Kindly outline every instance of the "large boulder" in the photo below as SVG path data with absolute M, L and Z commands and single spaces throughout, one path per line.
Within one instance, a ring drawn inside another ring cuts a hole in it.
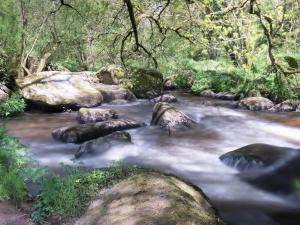
M 10 91 L 11 93 L 10 89 L 9 89 L 4 85 L 0 83 L 0 102 L 4 100 L 9 97 Z
M 247 97 L 249 98 L 245 98 L 239 101 L 238 106 L 240 108 L 246 109 L 254 111 L 263 111 L 268 110 L 274 106 L 274 103 L 270 100 L 266 98 L 262 97 Z
M 180 129 L 189 128 L 193 127 L 196 123 L 193 120 L 183 113 L 179 111 L 174 107 L 168 104 L 168 103 L 161 102 L 154 105 L 153 111 L 151 125 L 158 125 L 162 127 L 164 129 L 171 130 L 175 130 Z
M 175 96 L 168 94 L 164 94 L 164 95 L 157 97 L 153 99 L 151 99 L 151 102 L 156 103 L 161 102 L 165 102 L 170 103 L 177 102 L 177 98 Z
M 107 85 L 99 83 L 97 84 L 95 84 L 95 88 L 99 91 L 100 91 L 103 97 L 105 103 L 106 102 L 112 102 L 118 100 L 126 100 L 127 102 L 131 101 L 135 101 L 136 99 L 135 95 L 129 90 L 122 87 L 118 85 Z
M 249 170 L 261 168 L 264 168 L 278 164 L 281 161 L 287 160 L 296 153 L 296 150 L 289 148 L 270 145 L 264 144 L 251 144 L 230 152 L 223 154 L 220 158 L 222 162 L 229 166 L 234 167 L 240 170 Z
M 101 93 L 95 88 L 93 84 L 95 77 L 93 73 L 89 72 L 72 72 L 50 71 L 46 71 L 38 74 L 25 77 L 23 80 L 18 80 L 17 83 L 20 89 L 22 96 L 29 101 L 37 105 L 47 108 L 52 108 L 56 109 L 67 108 L 93 107 L 101 104 L 103 98 Z
M 98 73 L 97 71 L 97 76 L 100 82 L 104 84 L 112 85 L 116 85 L 120 84 L 120 79 L 124 77 L 125 73 L 123 69 L 120 65 L 109 65 L 109 66 L 102 68 Z
M 80 108 L 79 112 L 78 110 L 77 120 L 81 123 L 93 123 L 98 122 L 105 121 L 109 119 L 117 119 L 118 117 L 117 111 L 109 109 L 93 108 Z
M 75 222 L 75 225 L 93 225 L 97 224 L 108 225 L 139 225 L 143 224 L 172 225 L 226 225 L 219 216 L 216 211 L 202 191 L 192 185 L 172 176 L 164 175 L 154 172 L 144 172 L 132 176 L 116 184 L 110 188 L 101 190 L 97 197 L 89 206 L 84 215 Z
M 118 131 L 108 135 L 100 138 L 85 142 L 81 145 L 79 149 L 75 155 L 76 158 L 78 158 L 85 154 L 103 153 L 104 152 L 108 150 L 112 147 L 114 147 L 118 145 L 122 145 L 131 143 L 131 137 L 129 133 L 125 131 Z
M 299 149 L 288 148 L 262 144 L 252 144 L 225 154 L 220 157 L 223 162 L 229 166 L 234 167 L 242 171 L 239 175 L 240 178 L 260 188 L 276 193 L 293 195 L 300 192 L 295 187 L 295 182 L 300 176 L 300 153 Z M 299 202 L 300 197 L 295 195 L 292 199 Z
M 60 128 L 57 129 L 52 132 L 52 135 L 54 139 L 69 143 L 81 143 L 90 140 L 105 136 L 114 132 L 129 129 L 137 128 L 143 126 L 144 124 L 139 122 L 123 119 L 113 120 L 88 124 L 83 124 Z
M 269 109 L 269 111 L 274 112 L 291 112 L 296 110 L 296 106 L 292 100 L 288 100 L 284 101 L 280 103 Z

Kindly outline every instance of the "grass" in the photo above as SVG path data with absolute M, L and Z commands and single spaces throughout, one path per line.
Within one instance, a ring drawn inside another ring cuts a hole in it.
M 35 222 L 42 224 L 48 216 L 55 215 L 60 215 L 64 217 L 71 217 L 78 216 L 87 205 L 87 204 L 92 197 L 96 195 L 99 189 L 110 186 L 123 179 L 144 170 L 140 167 L 132 166 L 120 163 L 115 163 L 104 169 L 96 169 L 88 171 L 79 168 L 65 167 L 64 170 L 64 176 L 53 175 L 49 178 L 45 179 L 42 185 L 42 189 L 33 207 L 32 219 L 33 218 Z

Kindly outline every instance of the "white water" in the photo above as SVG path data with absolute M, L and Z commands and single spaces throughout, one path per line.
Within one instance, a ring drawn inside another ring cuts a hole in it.
M 59 168 L 59 163 L 84 165 L 91 167 L 104 167 L 113 161 L 121 160 L 126 162 L 148 166 L 169 173 L 173 173 L 190 181 L 201 188 L 218 208 L 229 223 L 243 225 L 253 224 L 258 225 L 275 225 L 279 224 L 270 218 L 267 213 L 281 212 L 293 210 L 300 210 L 300 205 L 286 197 L 273 194 L 259 189 L 238 178 L 236 170 L 228 167 L 219 160 L 219 156 L 229 151 L 254 143 L 263 143 L 300 149 L 300 128 L 288 126 L 275 122 L 287 117 L 287 115 L 273 115 L 271 119 L 261 114 L 215 106 L 202 105 L 203 99 L 195 97 L 180 95 L 176 107 L 186 113 L 199 123 L 199 128 L 187 131 L 174 133 L 169 137 L 168 132 L 161 131 L 158 127 L 149 126 L 129 131 L 132 137 L 132 144 L 114 147 L 103 153 L 83 157 L 80 161 L 74 162 L 74 155 L 79 145 L 59 143 L 51 139 L 51 131 L 56 128 L 76 123 L 74 113 L 48 114 L 32 113 L 8 122 L 7 126 L 11 134 L 21 137 L 22 142 L 29 144 L 29 151 L 33 158 L 41 165 L 55 169 Z M 150 123 L 153 104 L 146 101 L 139 101 L 132 104 L 115 106 L 107 105 L 101 107 L 112 108 L 118 111 L 121 117 L 129 118 Z M 293 114 L 293 118 L 300 118 L 300 116 Z M 233 214 L 236 210 L 237 214 Z

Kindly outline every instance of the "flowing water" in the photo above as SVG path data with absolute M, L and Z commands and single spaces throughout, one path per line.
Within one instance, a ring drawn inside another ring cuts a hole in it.
M 100 107 L 114 109 L 119 112 L 120 118 L 128 118 L 148 123 L 149 126 L 128 131 L 132 137 L 132 144 L 114 147 L 103 153 L 83 157 L 80 161 L 74 161 L 74 154 L 80 146 L 75 144 L 67 144 L 56 141 L 51 138 L 51 132 L 56 128 L 69 125 L 76 124 L 76 112 L 56 113 L 51 113 L 30 112 L 6 122 L 6 126 L 10 134 L 21 138 L 21 141 L 29 146 L 29 154 L 42 166 L 47 166 L 55 171 L 60 169 L 60 163 L 69 164 L 78 164 L 90 167 L 104 167 L 113 161 L 118 160 L 150 167 L 162 171 L 175 174 L 188 180 L 202 189 L 208 196 L 229 225 L 277 225 L 281 224 L 288 225 L 300 224 L 300 204 L 290 197 L 264 191 L 239 178 L 238 171 L 223 164 L 219 159 L 222 154 L 249 144 L 258 143 L 263 143 L 300 149 L 300 113 L 284 113 L 280 114 L 258 113 L 233 109 L 226 107 L 230 102 L 215 100 L 209 100 L 183 93 L 173 93 L 180 99 L 175 105 L 179 110 L 183 111 L 200 124 L 197 128 L 187 131 L 175 132 L 171 134 L 156 127 L 150 126 L 153 104 L 146 100 L 140 100 L 133 103 L 121 105 L 104 105 Z

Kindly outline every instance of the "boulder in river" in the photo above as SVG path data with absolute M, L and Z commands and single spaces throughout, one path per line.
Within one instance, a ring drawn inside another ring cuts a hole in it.
M 118 100 L 125 100 L 129 102 L 131 101 L 135 101 L 136 99 L 135 95 L 129 90 L 122 87 L 118 85 L 107 85 L 99 83 L 97 84 L 95 84 L 95 88 L 99 91 L 100 91 L 103 97 L 103 101 L 106 102 L 110 102 Z
M 163 129 L 174 130 L 193 127 L 193 126 L 197 123 L 183 113 L 179 111 L 174 107 L 167 103 L 161 102 L 154 105 L 153 111 L 151 125 L 158 125 L 162 127 Z
M 76 158 L 78 158 L 85 154 L 102 153 L 106 151 L 112 147 L 114 147 L 118 145 L 122 145 L 126 144 L 131 143 L 131 137 L 129 133 L 125 131 L 118 131 L 103 137 L 85 142 L 81 145 L 78 151 L 75 155 Z
M 218 99 L 227 100 L 229 100 L 234 101 L 239 100 L 240 96 L 240 95 L 233 92 L 220 92 L 216 94 L 215 95 L 214 97 Z
M 170 78 L 166 78 L 168 79 L 164 80 L 164 90 L 174 90 L 178 88 L 178 87 L 174 79 Z
M 269 111 L 276 112 L 291 112 L 296 110 L 296 106 L 292 100 L 287 100 L 285 101 L 284 101 L 276 105 L 270 109 L 269 110 Z
M 223 154 L 220 158 L 225 164 L 229 166 L 234 167 L 240 170 L 248 170 L 253 169 L 264 168 L 275 165 L 281 161 L 289 160 L 296 153 L 295 149 L 264 144 L 251 144 L 230 152 Z
M 9 97 L 10 91 L 11 93 L 10 89 L 9 89 L 4 85 L 0 83 L 0 102 L 4 100 Z
M 90 140 L 105 136 L 117 131 L 121 131 L 123 130 L 137 128 L 145 125 L 139 122 L 134 121 L 125 119 L 119 119 L 117 120 L 113 120 L 88 124 L 83 124 L 60 128 L 57 129 L 52 132 L 52 135 L 54 139 L 69 143 L 81 143 Z
M 164 94 L 164 95 L 157 97 L 153 99 L 151 99 L 151 102 L 157 103 L 160 102 L 165 102 L 170 103 L 177 102 L 177 98 L 175 96 L 168 94 Z
M 105 121 L 109 119 L 117 119 L 118 117 L 117 111 L 109 109 L 93 108 L 80 108 L 79 112 L 78 110 L 77 120 L 81 123 L 93 123 L 98 122 Z
M 216 93 L 211 90 L 207 89 L 209 90 L 205 90 L 200 93 L 201 96 L 209 98 L 214 98 L 216 95 Z
M 225 224 L 202 191 L 194 186 L 183 181 L 178 178 L 154 172 L 141 172 L 122 181 L 109 188 L 101 190 L 97 198 L 93 200 L 84 214 L 76 221 L 75 225 L 86 225 L 103 224 L 118 225 L 122 224 L 139 225 L 143 224 L 180 225 L 225 225 Z
M 263 111 L 268 110 L 274 106 L 274 103 L 270 100 L 266 98 L 262 97 L 247 97 L 249 98 L 245 98 L 239 101 L 238 106 L 240 108 L 246 109 L 254 111 Z
M 24 98 L 37 105 L 47 109 L 79 108 L 82 107 L 93 107 L 101 104 L 103 99 L 102 95 L 93 85 L 94 74 L 90 72 L 75 72 L 50 71 L 47 71 L 26 77 L 22 80 L 17 81 L 21 93 Z
M 97 71 L 97 76 L 100 82 L 104 84 L 113 85 L 117 85 L 120 83 L 119 79 L 123 77 L 125 73 L 123 68 L 119 65 L 110 65 L 103 68 L 98 72 Z

